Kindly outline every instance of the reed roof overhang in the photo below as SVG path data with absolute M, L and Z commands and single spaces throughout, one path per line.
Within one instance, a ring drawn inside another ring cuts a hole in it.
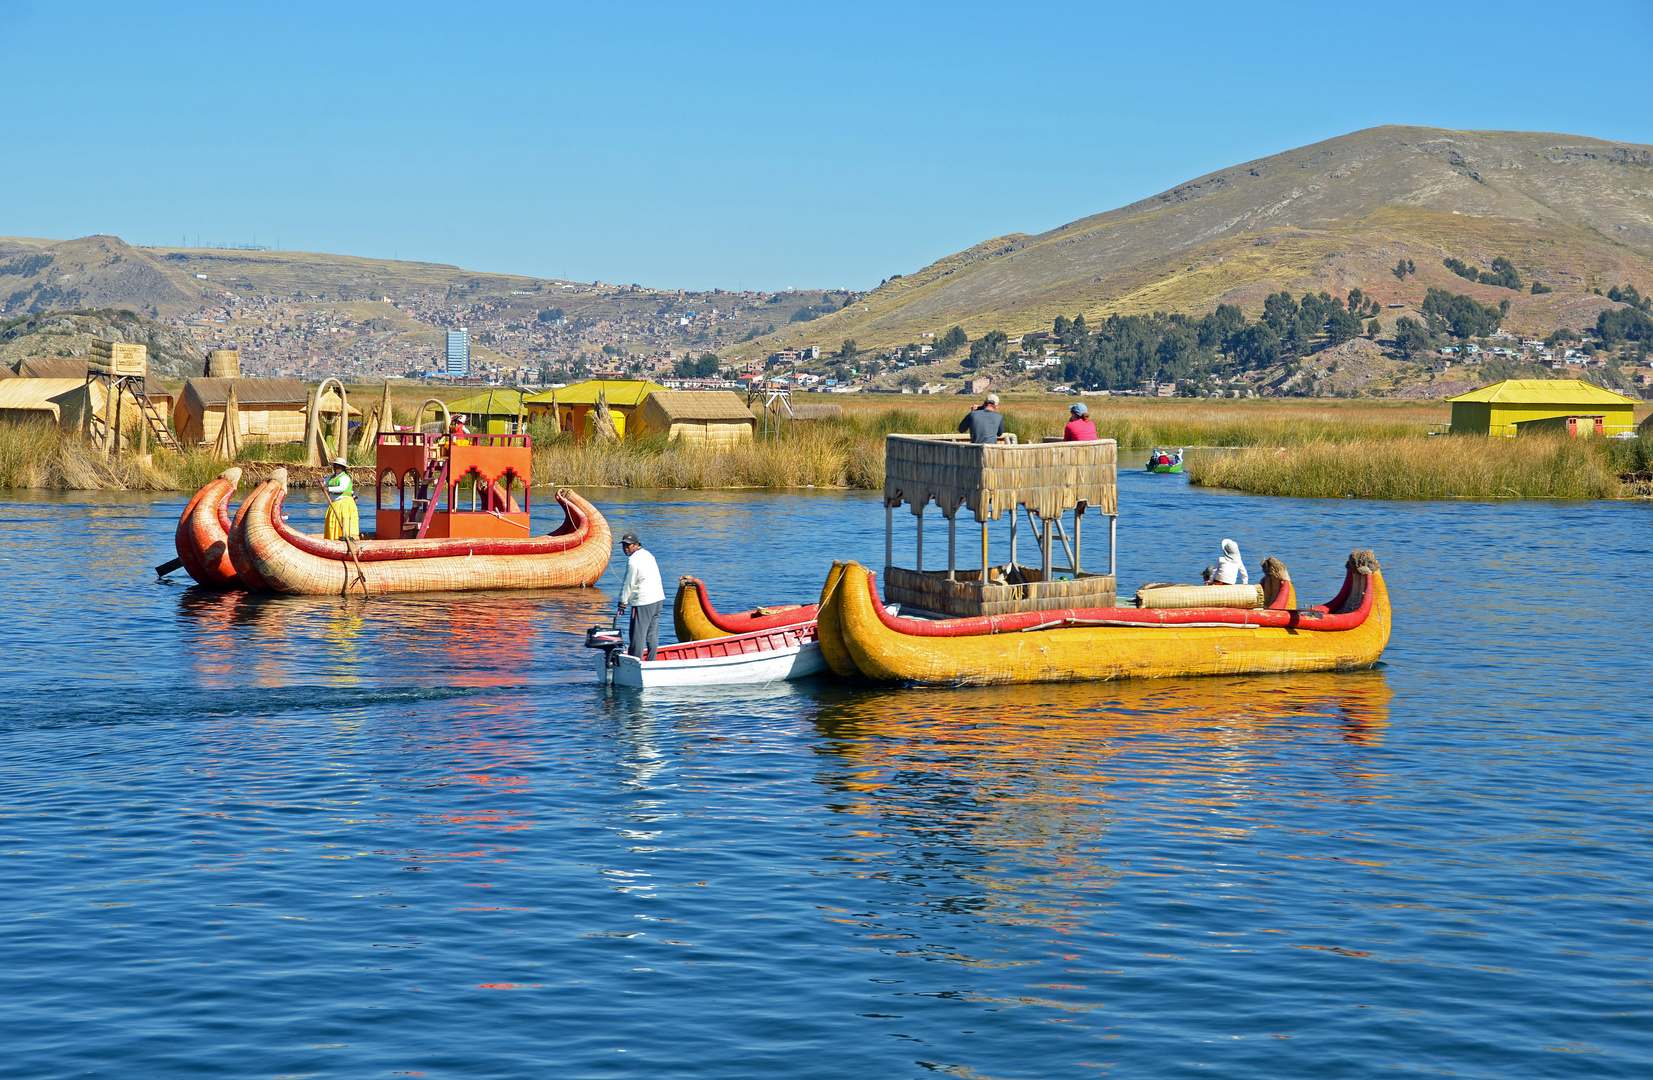
M 1006 509 L 1014 512 L 1017 503 L 1028 506 L 1042 519 L 1052 519 L 1081 504 L 1109 516 L 1117 514 L 1117 446 L 1114 440 L 1020 444 L 972 444 L 956 436 L 892 434 L 886 437 L 884 502 L 891 507 L 906 503 L 916 516 L 933 499 L 948 518 L 962 505 L 970 509 L 979 523 L 998 519 Z

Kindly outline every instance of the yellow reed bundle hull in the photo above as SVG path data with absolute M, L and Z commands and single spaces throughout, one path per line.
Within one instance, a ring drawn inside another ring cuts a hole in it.
M 706 640 L 727 636 L 726 632 L 714 625 L 706 614 L 700 599 L 699 590 L 680 581 L 673 612 L 675 631 L 679 642 Z
M 823 656 L 832 672 L 841 677 L 849 677 L 859 674 L 860 669 L 851 655 L 844 639 L 841 622 L 841 593 L 846 564 L 834 561 L 822 590 L 817 614 L 818 640 Z
M 595 507 L 572 491 L 559 491 L 558 500 L 575 510 L 586 522 L 584 535 L 575 545 L 556 551 L 533 551 L 552 537 L 521 540 L 363 541 L 358 544 L 359 561 L 351 559 L 345 542 L 298 536 L 303 548 L 281 534 L 271 517 L 280 512 L 281 483 L 267 480 L 249 497 L 240 529 L 240 552 L 274 592 L 304 595 L 375 594 L 494 589 L 543 589 L 590 586 L 607 568 L 612 544 L 609 525 Z M 444 551 L 469 547 L 472 553 L 421 557 L 423 550 Z M 380 552 L 396 551 L 396 558 L 382 558 Z
M 894 631 L 879 618 L 865 568 L 851 563 L 843 569 L 831 618 L 858 673 L 873 680 L 946 685 L 974 685 L 1352 670 L 1370 667 L 1381 657 L 1390 633 L 1390 607 L 1380 570 L 1369 574 L 1367 586 L 1373 593 L 1371 610 L 1361 626 L 1333 632 L 1267 627 L 1195 627 L 1191 626 L 1081 627 L 961 637 L 923 637 Z M 820 617 L 824 652 L 829 616 L 824 606 Z

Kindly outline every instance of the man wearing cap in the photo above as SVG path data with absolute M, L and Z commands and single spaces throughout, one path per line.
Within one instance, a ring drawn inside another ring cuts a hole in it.
M 332 472 L 323 484 L 329 500 L 324 527 L 324 538 L 334 540 L 354 540 L 360 537 L 358 508 L 353 496 L 353 486 L 348 471 L 348 462 L 341 456 L 331 460 Z
M 976 444 L 996 443 L 1003 430 L 1003 415 L 998 411 L 999 397 L 995 394 L 988 394 L 982 404 L 969 412 L 959 425 L 957 431 L 969 433 L 971 442 Z
M 664 598 L 663 584 L 657 563 L 652 554 L 642 547 L 636 533 L 627 531 L 620 539 L 622 550 L 628 558 L 628 567 L 616 609 L 623 613 L 629 604 L 631 608 L 628 654 L 651 661 L 656 658 L 658 648 L 659 618 Z M 642 649 L 646 642 L 646 658 Z
M 1098 436 L 1094 423 L 1088 419 L 1088 406 L 1081 401 L 1070 406 L 1071 418 L 1064 430 L 1063 441 L 1096 441 Z

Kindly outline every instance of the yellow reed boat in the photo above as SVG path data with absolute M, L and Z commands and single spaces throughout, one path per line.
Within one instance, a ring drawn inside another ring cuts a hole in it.
M 893 616 L 878 599 L 872 573 L 856 563 L 835 564 L 824 589 L 818 617 L 823 656 L 835 672 L 880 681 L 938 685 L 1002 684 L 1352 670 L 1371 667 L 1381 656 L 1390 635 L 1391 610 L 1380 568 L 1373 553 L 1359 550 L 1349 557 L 1343 590 L 1328 604 L 1306 609 L 1284 607 L 1157 610 L 1112 607 L 1031 612 L 1007 616 L 928 621 Z

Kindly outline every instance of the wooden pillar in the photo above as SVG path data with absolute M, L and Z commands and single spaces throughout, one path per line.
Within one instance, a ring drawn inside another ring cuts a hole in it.
M 957 507 L 955 506 L 952 513 L 947 515 L 948 527 L 948 578 L 950 582 L 956 580 L 956 517 Z
M 918 507 L 917 513 L 916 562 L 915 570 L 922 573 L 923 567 L 924 513 L 927 507 L 927 502 Z
M 1081 503 L 1075 510 L 1075 526 L 1074 531 L 1072 568 L 1074 580 L 1078 580 L 1081 573 L 1080 563 L 1081 555 L 1081 526 L 1084 507 Z
M 106 401 L 106 417 L 110 419 L 110 450 L 118 460 L 121 455 L 121 435 L 122 407 L 124 395 L 122 380 L 112 379 L 109 383 L 111 391 L 112 401 Z
M 984 588 L 987 582 L 990 564 L 989 559 L 989 534 L 988 523 L 984 521 L 981 524 L 981 535 L 982 575 L 981 580 Z
M 1116 576 L 1116 549 L 1117 515 L 1110 515 L 1109 552 L 1109 576 Z
M 1017 533 L 1020 508 L 1019 504 L 1013 504 L 1010 513 L 1010 528 L 1009 565 L 1016 565 L 1017 553 Z
M 885 560 L 886 574 L 889 567 L 893 565 L 893 506 L 886 502 L 886 527 Z
M 1042 566 L 1041 571 L 1042 580 L 1047 582 L 1051 580 L 1053 572 L 1052 559 L 1052 521 L 1041 517 L 1042 532 L 1041 547 Z

